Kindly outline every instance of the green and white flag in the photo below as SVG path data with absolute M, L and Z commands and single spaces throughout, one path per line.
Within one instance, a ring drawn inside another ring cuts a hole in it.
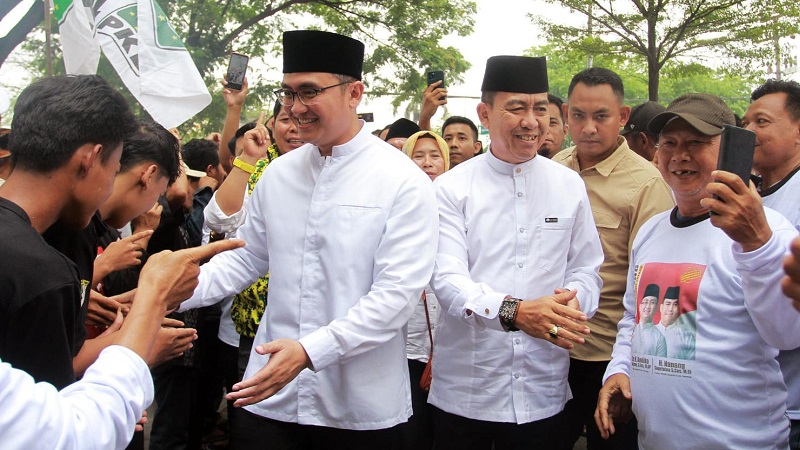
M 179 125 L 205 108 L 212 100 L 205 84 L 182 41 L 168 21 L 166 15 L 155 0 L 54 0 L 54 9 L 59 25 L 67 73 L 76 74 L 96 73 L 99 55 L 98 48 L 102 50 L 131 92 L 154 119 L 164 127 L 171 128 Z

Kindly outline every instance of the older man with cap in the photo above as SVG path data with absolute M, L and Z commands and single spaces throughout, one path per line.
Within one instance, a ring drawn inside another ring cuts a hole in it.
M 216 257 L 203 266 L 196 295 L 182 308 L 216 302 L 249 286 L 260 276 L 270 271 L 269 304 L 256 333 L 255 344 L 244 378 L 227 397 L 246 409 L 234 420 L 234 441 L 237 449 L 262 448 L 393 448 L 402 444 L 398 426 L 412 414 L 403 329 L 432 273 L 437 239 L 436 200 L 429 178 L 405 155 L 373 136 L 355 114 L 365 88 L 360 80 L 365 45 L 348 37 L 320 31 L 292 31 L 284 33 L 284 78 L 276 96 L 293 120 L 305 145 L 271 162 L 253 191 L 248 216 L 237 235 L 249 245 L 226 258 Z M 260 125 L 246 134 L 245 153 L 267 145 L 266 129 Z M 253 170 L 248 165 L 234 162 L 235 170 Z
M 604 437 L 614 432 L 613 416 L 623 415 L 631 405 L 638 420 L 640 448 L 669 449 L 732 448 L 787 448 L 790 424 L 785 415 L 786 389 L 775 357 L 779 349 L 796 347 L 800 338 L 800 326 L 788 300 L 780 291 L 781 266 L 786 249 L 796 232 L 791 224 L 776 212 L 762 206 L 755 188 L 746 186 L 736 174 L 716 170 L 722 126 L 735 124 L 734 114 L 719 97 L 703 94 L 689 94 L 679 97 L 649 123 L 649 132 L 659 134 L 659 169 L 675 195 L 677 208 L 652 217 L 640 230 L 633 246 L 624 301 L 626 312 L 620 323 L 612 360 L 607 368 L 595 418 Z M 696 344 L 694 361 L 638 354 L 631 346 L 638 288 L 641 279 L 663 286 L 680 286 L 680 298 L 688 305 L 696 305 Z
M 570 349 L 582 343 L 589 331 L 585 324 L 597 307 L 601 281 L 597 272 L 603 257 L 584 184 L 575 172 L 536 154 L 548 131 L 548 86 L 545 58 L 498 56 L 488 59 L 477 114 L 491 135 L 490 151 L 462 163 L 460 169 L 445 173 L 435 180 L 439 205 L 440 239 L 432 285 L 442 306 L 433 361 L 433 382 L 428 402 L 435 406 L 435 448 L 484 449 L 555 448 L 558 434 L 558 416 L 570 396 L 567 381 Z
M 647 130 L 647 126 L 651 119 L 660 113 L 665 111 L 665 107 L 653 101 L 649 101 L 632 108 L 627 122 L 620 133 L 626 140 L 630 149 L 647 160 L 655 162 L 657 147 L 657 136 L 651 133 Z

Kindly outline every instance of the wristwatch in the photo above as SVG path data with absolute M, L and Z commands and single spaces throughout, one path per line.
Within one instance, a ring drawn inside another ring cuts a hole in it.
M 498 315 L 501 324 L 504 330 L 508 332 L 513 331 L 518 331 L 519 329 L 513 325 L 516 317 L 519 305 L 522 300 L 517 298 L 507 297 L 502 301 Z

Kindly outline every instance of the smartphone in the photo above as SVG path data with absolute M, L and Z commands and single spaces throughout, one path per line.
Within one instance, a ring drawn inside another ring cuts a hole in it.
M 725 125 L 721 135 L 720 148 L 717 165 L 717 170 L 723 170 L 738 175 L 742 180 L 746 186 L 749 186 L 753 161 L 756 136 L 754 132 L 736 126 Z
M 367 113 L 357 113 L 358 119 L 363 120 L 366 122 L 374 122 L 374 113 L 371 112 Z
M 438 81 L 442 81 L 442 83 L 437 87 L 441 88 L 445 88 L 444 76 L 444 72 L 440 70 L 433 71 L 429 71 L 427 74 L 427 84 L 430 85 Z
M 231 52 L 226 79 L 227 83 L 227 88 L 235 90 L 242 90 L 243 85 L 249 60 L 249 56 L 233 52 Z

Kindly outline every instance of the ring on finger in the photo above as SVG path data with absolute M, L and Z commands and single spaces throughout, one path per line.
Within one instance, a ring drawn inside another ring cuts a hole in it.
M 552 338 L 556 338 L 558 337 L 559 327 L 556 325 L 554 325 L 548 332 L 549 336 Z

